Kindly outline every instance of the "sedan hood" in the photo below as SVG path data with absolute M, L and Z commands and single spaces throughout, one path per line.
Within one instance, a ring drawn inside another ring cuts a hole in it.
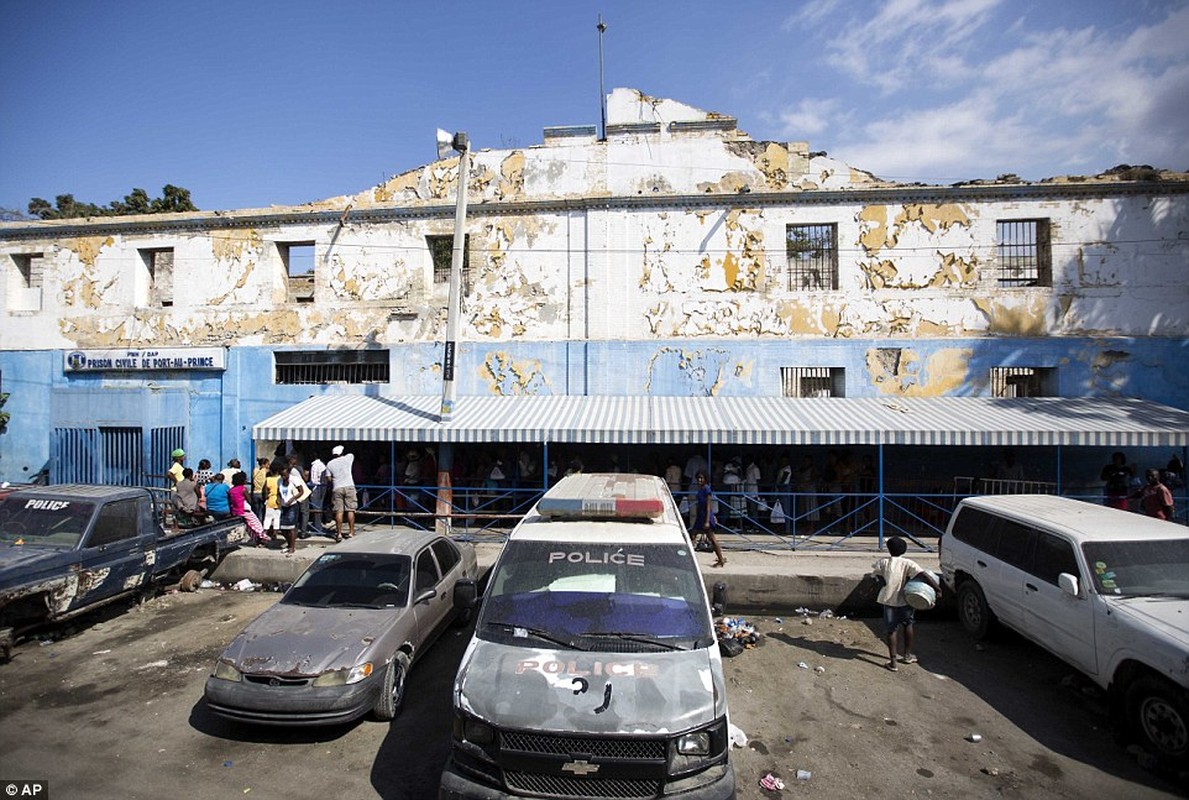
M 1180 598 L 1142 597 L 1116 598 L 1113 604 L 1114 613 L 1127 620 L 1134 626 L 1144 629 L 1160 631 L 1166 636 L 1189 648 L 1189 600 Z
M 229 644 L 222 657 L 243 672 L 285 675 L 317 675 L 328 670 L 348 668 L 368 659 L 375 648 L 374 644 L 391 626 L 399 609 L 319 608 L 278 603 L 255 619 Z
M 498 726 L 560 732 L 621 733 L 664 733 L 684 731 L 710 723 L 726 712 L 721 663 L 705 650 L 653 653 L 597 653 L 512 646 L 474 639 L 459 672 L 457 688 L 462 709 Z

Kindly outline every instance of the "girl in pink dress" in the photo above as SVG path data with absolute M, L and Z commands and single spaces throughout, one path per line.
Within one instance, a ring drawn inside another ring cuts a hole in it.
M 264 532 L 263 525 L 248 504 L 248 490 L 246 484 L 246 475 L 241 471 L 233 475 L 232 486 L 229 492 L 229 499 L 231 514 L 243 518 L 257 547 L 262 547 L 270 540 Z

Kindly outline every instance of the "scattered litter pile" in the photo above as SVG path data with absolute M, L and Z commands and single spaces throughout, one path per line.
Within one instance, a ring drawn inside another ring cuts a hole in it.
M 754 648 L 760 640 L 760 634 L 756 631 L 755 626 L 743 619 L 724 616 L 715 619 L 715 632 L 722 654 L 729 657 L 735 656 L 741 653 L 746 649 Z

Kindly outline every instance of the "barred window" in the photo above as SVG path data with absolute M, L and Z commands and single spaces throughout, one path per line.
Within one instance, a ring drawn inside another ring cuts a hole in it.
M 1020 220 L 1000 220 L 996 222 L 998 282 L 1001 287 L 1052 286 L 1050 228 L 1049 219 L 1024 219 Z
M 454 239 L 452 235 L 437 235 L 425 236 L 431 254 L 433 266 L 433 284 L 449 284 L 452 264 Z M 463 294 L 468 294 L 470 281 L 469 258 L 469 234 L 465 234 L 463 245 L 463 255 L 460 278 L 460 287 Z
M 1011 398 L 1018 397 L 1037 397 L 1056 396 L 1056 368 L 1024 367 L 992 367 L 991 372 L 991 391 L 993 397 Z
M 814 397 L 845 397 L 845 369 L 840 367 L 782 367 L 781 372 L 782 396 L 803 398 Z
M 386 383 L 390 380 L 389 350 L 320 350 L 316 351 L 278 351 L 274 353 L 275 367 L 275 383 L 280 384 L 326 384 L 330 383 L 363 384 Z
M 314 299 L 315 273 L 315 241 L 295 241 L 293 242 L 276 242 L 284 266 L 287 283 L 287 302 L 312 303 Z
M 792 224 L 787 226 L 787 247 L 788 263 L 786 288 L 790 291 L 824 289 L 838 289 L 837 224 Z

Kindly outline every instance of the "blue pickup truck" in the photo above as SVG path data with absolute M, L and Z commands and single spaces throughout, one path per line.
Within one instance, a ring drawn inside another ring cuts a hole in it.
M 64 484 L 16 490 L 0 499 L 0 659 L 7 660 L 18 636 L 47 624 L 63 621 L 122 597 L 155 590 L 160 585 L 184 579 L 191 584 L 216 565 L 224 554 L 247 540 L 247 530 L 238 516 L 185 529 L 174 526 L 167 512 L 169 496 L 146 488 Z

